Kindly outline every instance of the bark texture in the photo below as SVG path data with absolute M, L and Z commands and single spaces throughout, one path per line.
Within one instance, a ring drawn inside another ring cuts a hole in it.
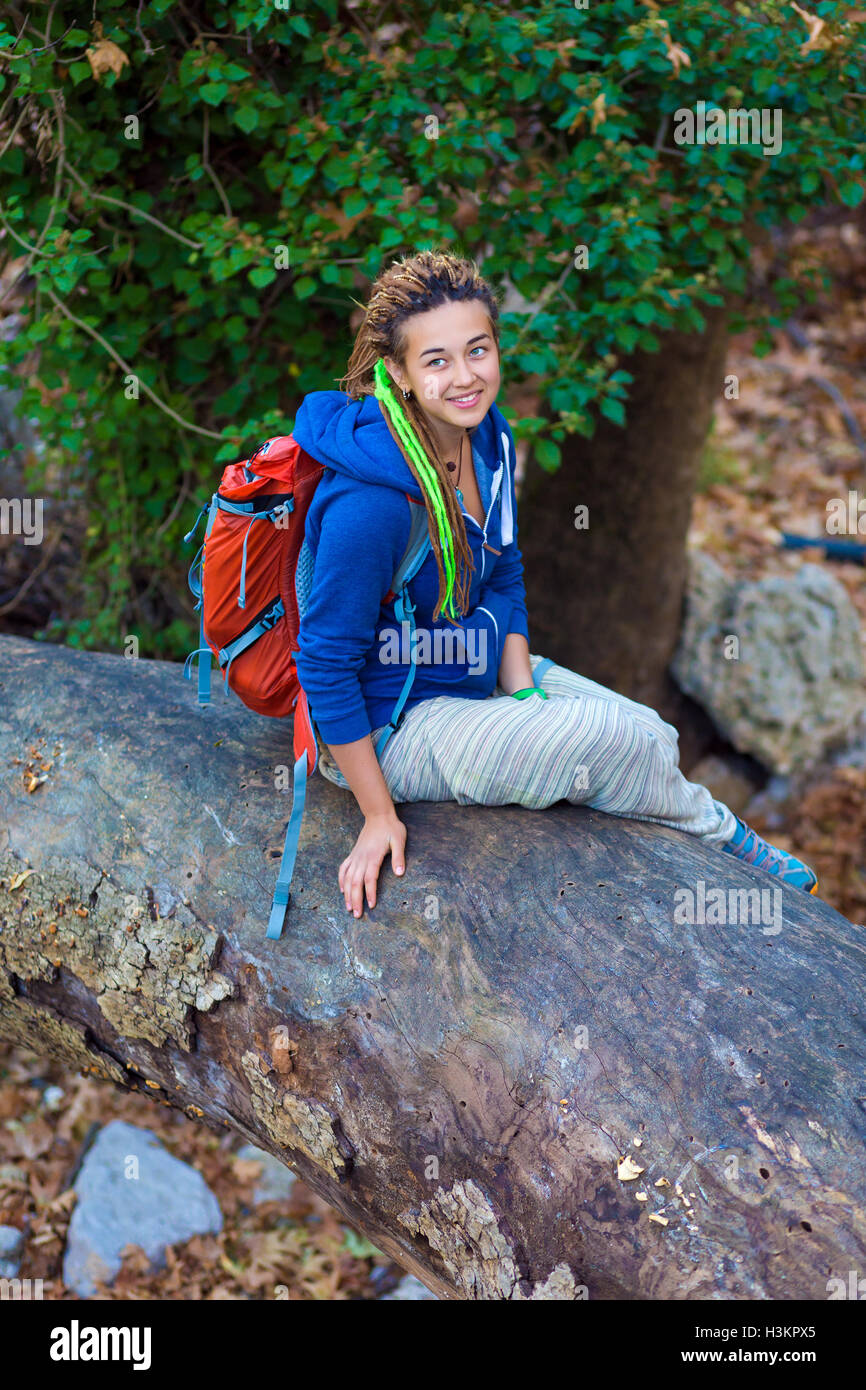
M 214 706 L 200 711 L 179 666 L 0 638 L 0 1033 L 180 1109 L 218 1130 L 228 1127 L 278 1156 L 441 1297 L 461 1299 L 826 1299 L 828 1281 L 866 1262 L 866 931 L 806 894 L 780 887 L 780 928 L 676 922 L 678 887 L 770 888 L 774 881 L 681 833 L 561 804 L 544 812 L 422 803 L 400 809 L 409 831 L 405 880 L 383 869 L 377 907 L 357 921 L 345 912 L 335 875 L 361 824 L 352 795 L 313 777 L 289 917 L 280 943 L 263 935 L 291 797 L 274 780 L 291 762 L 290 724 L 253 715 L 217 687 Z
M 525 565 L 532 636 L 531 649 L 629 697 L 671 714 L 678 705 L 667 671 L 679 635 L 686 570 L 686 539 L 699 463 L 715 403 L 723 389 L 727 318 L 723 309 L 705 309 L 707 328 L 702 335 L 675 333 L 664 336 L 659 353 L 637 353 L 621 364 L 635 377 L 628 387 L 627 424 L 624 429 L 601 417 L 592 440 L 574 435 L 565 442 L 560 468 L 552 475 L 530 461 L 519 501 L 519 542 Z M 576 506 L 589 507 L 587 529 L 575 529 Z

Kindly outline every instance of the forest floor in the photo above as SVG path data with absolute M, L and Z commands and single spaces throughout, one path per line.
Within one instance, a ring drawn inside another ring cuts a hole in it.
M 44 1299 L 79 1300 L 79 1295 L 62 1284 L 62 1265 L 66 1233 L 76 1198 L 71 1181 L 94 1130 L 119 1119 L 150 1132 L 177 1158 L 201 1174 L 220 1205 L 224 1226 L 218 1234 L 199 1235 L 168 1249 L 166 1268 L 154 1274 L 143 1251 L 131 1248 L 114 1282 L 92 1297 L 102 1300 L 181 1300 L 244 1299 L 331 1300 L 374 1299 L 393 1289 L 406 1272 L 375 1248 L 307 1185 L 297 1179 L 287 1200 L 254 1203 L 253 1194 L 261 1165 L 236 1153 L 246 1142 L 235 1134 L 217 1134 L 176 1110 L 158 1107 L 144 1095 L 125 1092 L 0 1041 L 0 1223 L 27 1231 L 20 1278 L 41 1279 Z
M 371 1246 L 301 1180 L 287 1200 L 255 1206 L 252 1198 L 258 1165 L 236 1155 L 243 1142 L 236 1136 L 215 1134 L 179 1113 L 62 1068 L 31 1053 L 0 1043 L 0 1221 L 28 1231 L 21 1277 L 41 1278 L 46 1299 L 76 1298 L 61 1282 L 64 1237 L 75 1198 L 70 1184 L 92 1129 L 118 1117 L 153 1132 L 172 1153 L 201 1172 L 220 1204 L 225 1222 L 221 1234 L 194 1238 L 169 1250 L 166 1269 L 152 1274 L 140 1252 L 131 1252 L 113 1286 L 99 1293 L 102 1299 L 265 1299 L 285 1285 L 290 1300 L 374 1299 L 391 1289 L 403 1271 Z M 859 613 L 866 644 L 866 575 L 862 566 L 829 561 L 820 550 L 788 551 L 777 548 L 782 530 L 826 538 L 827 503 L 831 498 L 866 497 L 866 450 L 852 437 L 856 427 L 866 437 L 866 234 L 862 217 L 846 223 L 798 232 L 789 249 L 802 264 L 819 262 L 832 273 L 832 285 L 798 315 L 797 324 L 808 344 L 780 332 L 769 355 L 754 356 L 754 335 L 744 334 L 732 343 L 726 370 L 738 378 L 738 397 L 720 401 L 706 455 L 689 541 L 713 554 L 731 575 L 756 578 L 769 574 L 794 574 L 806 560 L 826 567 L 846 589 Z M 809 776 L 769 839 L 802 855 L 818 871 L 821 896 L 855 922 L 866 922 L 866 767 L 827 764 Z
M 738 398 L 720 400 L 704 459 L 702 480 L 694 509 L 688 544 L 711 553 L 731 577 L 757 579 L 769 575 L 793 576 L 806 561 L 826 569 L 844 587 L 860 617 L 863 648 L 866 657 L 866 570 L 862 564 L 829 560 L 820 549 L 794 550 L 779 548 L 782 531 L 827 540 L 828 504 L 853 492 L 863 505 L 859 534 L 844 539 L 866 541 L 866 218 L 852 216 L 851 222 L 797 232 L 787 250 L 800 264 L 821 264 L 831 275 L 831 284 L 797 317 L 794 335 L 778 333 L 772 351 L 762 358 L 753 355 L 754 333 L 732 340 L 725 372 L 738 378 Z M 770 832 L 757 816 L 752 823 L 776 845 L 797 853 L 817 871 L 820 896 L 855 923 L 866 922 L 866 765 L 837 765 L 830 760 L 793 782 L 794 794 Z

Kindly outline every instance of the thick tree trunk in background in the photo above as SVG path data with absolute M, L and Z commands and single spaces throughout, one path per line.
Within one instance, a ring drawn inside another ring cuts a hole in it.
M 679 635 L 686 570 L 685 547 L 699 462 L 714 406 L 723 389 L 727 317 L 722 309 L 703 309 L 708 326 L 704 335 L 666 334 L 658 354 L 638 353 L 620 364 L 632 373 L 624 430 L 601 417 L 591 441 L 575 435 L 565 442 L 561 467 L 550 475 L 534 462 L 529 463 L 519 502 L 519 541 L 525 563 L 532 649 L 606 686 L 669 714 L 676 704 L 667 670 Z M 575 506 L 589 507 L 589 529 L 574 529 Z
M 361 825 L 352 795 L 313 777 L 292 899 L 282 941 L 263 935 L 290 802 L 273 775 L 291 761 L 291 724 L 255 716 L 216 686 L 214 706 L 200 710 L 179 666 L 0 638 L 0 1034 L 244 1137 L 278 1156 L 387 1252 L 447 1299 L 826 1299 L 829 1279 L 866 1267 L 866 1102 L 863 1075 L 866 998 L 866 928 L 681 833 L 560 804 L 545 811 L 422 803 L 399 808 L 409 831 L 405 879 L 383 867 L 377 908 L 356 922 L 339 897 L 337 871 Z M 681 922 L 676 889 L 775 889 L 772 914 L 727 925 Z M 646 1171 L 630 1181 L 624 1157 Z

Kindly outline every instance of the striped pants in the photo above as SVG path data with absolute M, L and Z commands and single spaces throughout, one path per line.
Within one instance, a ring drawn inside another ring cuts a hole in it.
M 688 781 L 678 767 L 678 732 L 650 708 L 635 702 L 554 663 L 546 668 L 540 684 L 549 698 L 511 699 L 498 685 L 491 696 L 481 701 L 441 695 L 413 706 L 387 744 L 379 762 L 393 802 L 453 800 L 460 804 L 497 805 L 515 803 L 538 810 L 563 799 L 616 815 L 650 821 L 687 831 L 712 844 L 722 844 L 733 835 L 736 825 L 733 813 L 703 786 Z M 340 786 L 348 786 L 326 747 L 322 747 L 319 766 L 323 775 Z M 542 657 L 530 655 L 532 671 Z M 381 730 L 373 731 L 374 746 Z

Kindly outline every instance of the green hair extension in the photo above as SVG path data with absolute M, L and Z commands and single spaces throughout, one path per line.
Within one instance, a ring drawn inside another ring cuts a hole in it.
M 393 389 L 383 360 L 380 356 L 374 367 L 375 395 L 387 411 L 398 437 L 417 468 L 422 487 L 433 507 L 445 567 L 446 593 L 443 608 L 455 621 L 458 616 L 454 608 L 454 589 L 456 569 L 452 537 L 448 523 L 439 478 L 429 461 L 418 437 L 400 406 Z

